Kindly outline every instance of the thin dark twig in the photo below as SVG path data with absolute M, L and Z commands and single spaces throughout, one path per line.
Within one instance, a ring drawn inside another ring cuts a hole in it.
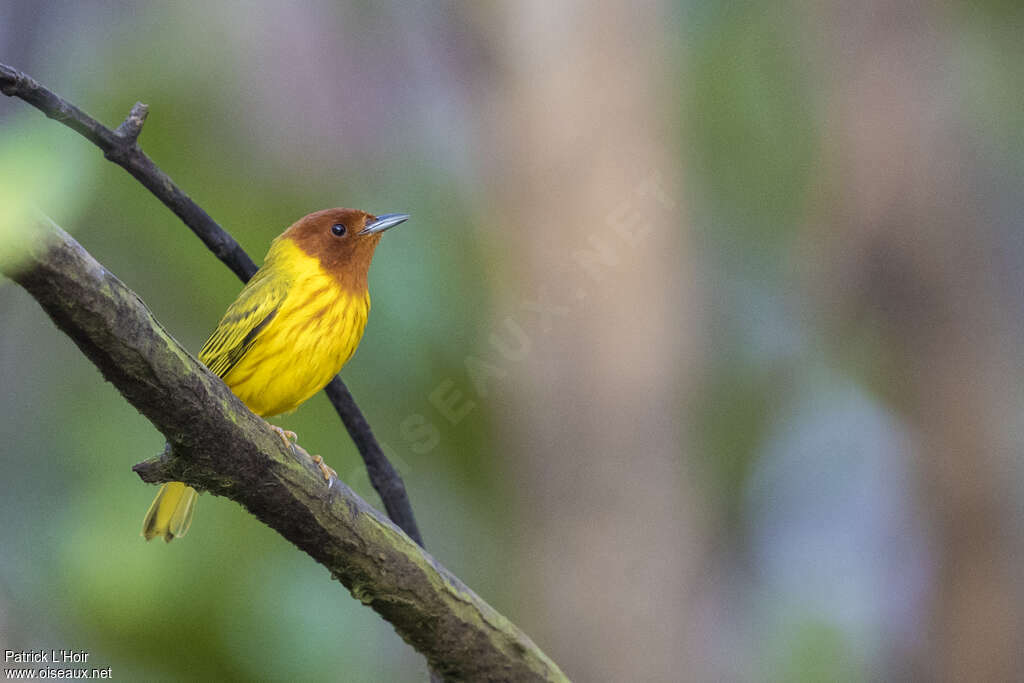
M 349 390 L 340 377 L 336 376 L 327 386 L 325 390 L 336 410 L 349 428 L 349 432 L 360 453 L 380 453 L 380 458 L 367 458 L 364 454 L 364 461 L 371 484 L 380 496 L 390 519 L 420 545 L 423 545 L 411 505 L 400 476 L 386 457 Z
M 121 166 L 148 189 L 169 208 L 199 237 L 210 250 L 245 282 L 257 271 L 256 265 L 235 240 L 169 178 L 137 145 L 137 138 L 145 118 L 146 106 L 138 102 L 116 132 L 110 130 L 77 107 L 46 88 L 29 76 L 0 62 L 0 92 L 22 99 L 40 110 L 48 117 L 58 121 L 77 132 L 97 146 L 107 159 Z
M 122 167 L 176 214 L 202 241 L 206 246 L 244 282 L 248 282 L 258 267 L 236 240 L 170 179 L 138 146 L 137 141 L 148 113 L 148 106 L 136 102 L 128 116 L 115 130 L 110 130 L 73 104 L 67 101 L 26 74 L 0 62 L 0 92 L 23 100 L 80 134 L 98 147 L 107 159 Z M 391 519 L 422 547 L 423 544 L 403 481 L 384 454 L 364 416 L 340 376 L 336 376 L 326 388 L 326 392 L 363 459 L 372 484 L 379 495 Z

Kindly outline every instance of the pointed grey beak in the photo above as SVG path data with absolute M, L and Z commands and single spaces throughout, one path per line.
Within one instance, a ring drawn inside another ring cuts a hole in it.
M 407 214 L 392 213 L 394 214 L 386 214 L 378 216 L 376 220 L 366 225 L 364 229 L 357 234 L 364 235 L 379 233 L 402 223 L 411 217 Z

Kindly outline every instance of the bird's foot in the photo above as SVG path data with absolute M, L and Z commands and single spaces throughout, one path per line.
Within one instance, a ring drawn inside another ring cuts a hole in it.
M 329 486 L 332 482 L 332 480 L 337 479 L 337 472 L 326 463 L 320 455 L 315 455 L 311 457 L 313 461 L 319 467 L 324 477 L 325 481 L 327 481 Z
M 310 456 L 313 461 L 319 468 L 329 486 L 337 479 L 337 472 L 324 462 L 323 458 L 319 455 Z M 280 436 L 285 445 L 295 453 L 295 449 L 292 448 L 293 444 L 297 439 L 296 433 L 292 431 L 283 429 L 277 426 L 268 423 L 271 429 Z M 305 453 L 300 447 L 298 452 Z
M 285 430 L 275 425 L 268 423 L 271 429 L 279 435 L 286 447 L 291 448 L 293 442 L 297 440 L 297 434 L 294 432 L 289 430 Z

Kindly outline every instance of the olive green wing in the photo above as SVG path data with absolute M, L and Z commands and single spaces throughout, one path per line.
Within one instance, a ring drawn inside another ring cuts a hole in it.
M 287 295 L 290 282 L 281 276 L 271 277 L 269 270 L 259 270 L 243 289 L 235 301 L 231 304 L 214 332 L 204 345 L 197 358 L 222 379 L 242 359 L 276 315 Z

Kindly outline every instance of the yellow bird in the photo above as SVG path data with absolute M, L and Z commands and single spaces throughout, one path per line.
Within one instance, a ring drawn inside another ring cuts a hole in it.
M 409 219 L 405 214 L 372 215 L 355 209 L 334 208 L 312 213 L 297 221 L 273 241 L 262 265 L 230 306 L 197 357 L 256 414 L 264 418 L 292 411 L 328 384 L 354 353 L 362 337 L 370 307 L 367 279 L 371 259 L 384 231 Z M 182 482 L 164 483 L 145 516 L 142 532 L 147 541 L 161 535 L 166 542 L 185 535 L 191 523 L 198 492 Z M 282 437 L 295 435 L 273 427 Z

